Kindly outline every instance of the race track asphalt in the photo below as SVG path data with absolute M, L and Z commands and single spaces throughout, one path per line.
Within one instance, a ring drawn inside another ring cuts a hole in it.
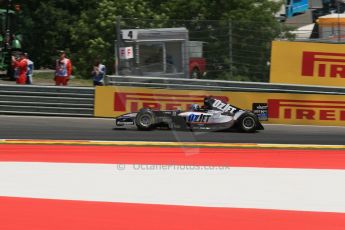
M 150 131 L 146 132 L 133 130 L 113 130 L 114 124 L 113 119 L 81 118 L 36 117 L 22 116 L 0 116 L 0 139 L 38 139 L 61 140 L 95 140 L 118 141 L 151 141 L 174 142 L 212 142 L 235 143 L 264 143 L 287 144 L 320 144 L 345 145 L 345 127 L 300 126 L 278 125 L 265 125 L 265 130 L 255 133 L 221 132 L 199 132 L 162 130 Z

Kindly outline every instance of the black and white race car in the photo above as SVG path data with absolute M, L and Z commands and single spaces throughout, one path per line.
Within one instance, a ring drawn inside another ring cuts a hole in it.
M 204 105 L 200 107 L 200 106 L 194 103 L 189 111 L 171 110 L 155 110 L 148 108 L 144 108 L 137 112 L 124 114 L 115 118 L 115 128 L 124 128 L 128 129 L 135 128 L 141 130 L 151 130 L 157 128 L 184 129 L 189 130 L 222 130 L 237 129 L 244 132 L 253 132 L 264 129 L 257 116 L 252 112 L 248 110 L 244 110 L 212 97 L 204 97 Z

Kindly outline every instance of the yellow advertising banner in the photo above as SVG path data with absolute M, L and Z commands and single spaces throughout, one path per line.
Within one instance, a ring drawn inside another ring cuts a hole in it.
M 345 44 L 328 44 L 320 43 L 300 42 L 278 41 L 274 41 L 272 44 L 271 69 L 270 78 L 270 83 L 297 84 L 310 85 L 333 86 L 345 87 Z
M 224 92 L 215 92 L 180 90 L 157 89 L 128 87 L 119 87 L 105 86 L 103 87 L 96 87 L 95 106 L 95 116 L 104 117 L 113 117 L 129 112 L 134 112 L 144 107 L 149 107 L 164 110 L 172 110 L 177 109 L 184 110 L 188 110 L 191 104 L 202 104 L 204 96 L 209 95 L 216 96 L 225 101 L 230 100 L 226 97 Z
M 135 112 L 144 107 L 150 107 L 155 109 L 168 110 L 180 109 L 183 110 L 188 110 L 191 104 L 202 104 L 204 96 L 214 96 L 240 108 L 252 110 L 254 105 L 268 105 L 268 119 L 267 123 L 304 125 L 316 125 L 345 126 L 345 96 L 312 94 L 263 93 L 237 92 L 205 91 L 174 90 L 162 89 L 156 89 L 129 87 L 100 86 L 102 87 L 96 87 L 95 108 L 95 117 L 114 117 L 131 112 Z

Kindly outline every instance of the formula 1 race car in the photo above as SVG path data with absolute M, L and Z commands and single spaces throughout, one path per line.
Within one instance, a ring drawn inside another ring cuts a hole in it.
M 124 128 L 128 129 L 132 128 L 136 128 L 140 130 L 151 130 L 157 128 L 163 128 L 193 130 L 228 130 L 234 128 L 244 132 L 253 132 L 264 129 L 257 116 L 252 111 L 241 109 L 212 97 L 204 97 L 204 105 L 200 107 L 200 106 L 194 103 L 189 111 L 171 110 L 155 110 L 148 108 L 143 108 L 137 112 L 124 114 L 115 118 L 115 128 Z

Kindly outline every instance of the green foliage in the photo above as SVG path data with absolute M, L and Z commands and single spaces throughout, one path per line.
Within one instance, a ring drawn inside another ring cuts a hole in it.
M 156 14 L 151 8 L 150 1 L 144 1 L 136 0 L 132 1 L 122 0 L 115 1 L 111 0 L 100 0 L 95 9 L 84 11 L 79 20 L 76 21 L 72 33 L 73 46 L 80 49 L 76 49 L 75 62 L 78 66 L 83 66 L 80 70 L 80 74 L 86 77 L 95 58 L 100 58 L 108 66 L 108 70 L 113 71 L 114 61 L 114 42 L 116 39 L 116 17 L 119 16 L 126 18 L 130 18 L 140 26 L 147 27 L 154 26 L 144 19 L 155 19 L 159 20 L 167 17 L 163 14 Z M 131 27 L 131 25 L 126 25 L 124 21 L 122 21 L 121 27 Z M 84 47 L 81 50 L 80 47 Z
M 22 11 L 19 16 L 18 31 L 23 34 L 24 40 L 24 48 L 35 62 L 35 66 L 40 67 L 51 67 L 54 65 L 58 50 L 66 50 L 69 55 L 73 50 L 71 35 L 73 30 L 75 21 L 78 19 L 80 14 L 87 8 L 92 6 L 91 2 L 86 3 L 78 0 L 54 0 L 46 1 L 32 0 L 30 1 L 19 1 L 22 6 Z
M 282 29 L 279 23 L 274 19 L 273 14 L 278 11 L 280 5 L 269 0 L 180 0 L 169 1 L 165 0 L 115 0 L 50 0 L 42 1 L 36 0 L 26 1 L 22 0 L 22 10 L 19 29 L 24 37 L 24 46 L 38 67 L 52 66 L 56 57 L 56 50 L 65 49 L 70 56 L 75 67 L 74 74 L 82 76 L 89 77 L 93 61 L 98 57 L 105 62 L 111 73 L 114 65 L 114 40 L 116 40 L 116 17 L 120 16 L 125 19 L 121 21 L 121 28 L 148 28 L 178 26 L 185 26 L 191 31 L 190 37 L 195 40 L 202 37 L 207 44 L 205 55 L 211 63 L 208 67 L 208 77 L 229 79 L 228 73 L 230 68 L 234 71 L 232 76 L 244 76 L 237 79 L 246 79 L 254 81 L 266 81 L 268 74 L 267 62 L 270 54 L 270 42 L 281 34 Z M 228 52 L 229 46 L 229 25 L 231 30 L 233 41 L 233 63 L 230 63 Z

